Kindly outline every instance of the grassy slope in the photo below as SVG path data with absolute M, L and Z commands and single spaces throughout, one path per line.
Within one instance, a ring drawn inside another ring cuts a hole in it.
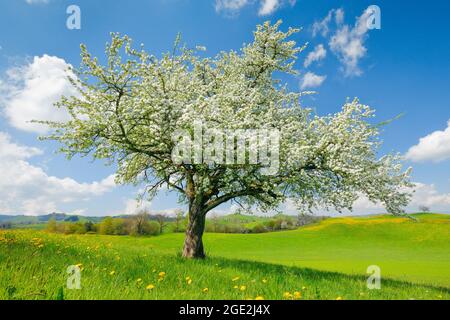
M 377 299 L 440 298 L 449 299 L 450 275 L 449 240 L 450 216 L 424 215 L 417 224 L 409 220 L 390 217 L 329 219 L 314 226 L 286 232 L 250 235 L 207 234 L 205 241 L 211 257 L 205 261 L 186 261 L 175 256 L 181 246 L 183 234 L 170 234 L 152 238 L 144 238 L 93 236 L 70 236 L 50 235 L 33 231 L 17 231 L 0 234 L 0 298 L 57 298 L 63 291 L 66 298 L 115 298 L 182 299 L 203 298 L 246 299 L 261 295 L 268 299 L 282 299 L 285 292 L 301 291 L 304 299 L 334 299 L 339 296 L 348 299 L 370 298 Z M 365 274 L 367 266 L 375 263 L 381 267 L 383 276 L 425 284 L 415 285 L 404 282 L 384 280 L 382 290 L 366 290 Z M 67 265 L 83 263 L 82 291 L 64 290 Z M 293 265 L 312 267 L 316 269 L 336 271 L 355 275 L 347 275 L 294 267 Z M 158 282 L 158 274 L 161 270 L 167 273 L 163 281 Z M 154 290 L 144 290 L 149 283 L 156 285 Z M 189 276 L 194 280 L 189 286 L 184 278 Z M 32 241 L 33 236 L 42 239 Z M 207 294 L 201 291 L 208 287 Z

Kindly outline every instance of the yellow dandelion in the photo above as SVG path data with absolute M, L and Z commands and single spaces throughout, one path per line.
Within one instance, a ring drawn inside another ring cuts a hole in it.
M 136 281 L 136 282 L 141 283 L 143 280 L 140 278 L 139 277 Z
M 116 272 L 114 270 L 109 273 L 111 276 L 115 275 Z
M 287 299 L 292 297 L 292 294 L 289 292 L 285 292 L 283 295 L 284 298 L 288 298 Z
M 163 277 L 167 274 L 165 272 L 161 272 L 157 275 L 159 275 L 159 277 Z
M 301 292 L 296 291 L 293 295 L 295 299 L 301 299 L 302 295 L 301 296 Z
M 192 279 L 188 279 L 187 282 L 188 285 L 191 285 L 192 283 Z
M 342 300 L 344 299 L 340 296 L 339 296 L 335 299 L 338 300 Z
M 152 284 L 149 284 L 146 288 L 146 290 L 152 290 L 156 287 Z
M 257 300 L 264 300 L 264 297 L 262 296 L 258 296 L 254 299 Z
M 246 290 L 246 286 L 242 285 L 243 286 L 240 286 L 239 290 L 241 291 L 245 291 Z
M 210 290 L 208 288 L 204 288 L 202 291 L 204 293 L 206 293 Z
M 232 288 L 236 289 L 240 288 L 236 285 Z

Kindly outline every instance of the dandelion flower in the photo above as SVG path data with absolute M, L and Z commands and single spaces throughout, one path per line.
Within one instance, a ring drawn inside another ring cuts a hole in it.
M 149 284 L 146 288 L 146 290 L 152 290 L 156 287 L 152 284 Z
M 114 270 L 110 272 L 111 277 L 112 276 L 115 275 L 115 271 Z
M 254 299 L 257 300 L 264 300 L 264 297 L 262 296 L 258 296 Z
M 208 288 L 204 288 L 202 291 L 204 293 L 206 293 L 210 290 Z
M 140 278 L 139 277 L 136 281 L 136 282 L 141 283 L 143 280 Z
M 289 292 L 285 292 L 283 295 L 283 297 L 288 299 L 292 297 L 292 294 Z
M 301 292 L 296 291 L 293 295 L 295 299 L 301 299 L 302 295 L 301 296 Z
M 163 277 L 167 274 L 165 272 L 161 272 L 157 275 L 159 275 L 159 277 Z
M 335 299 L 338 300 L 342 300 L 344 299 L 340 296 L 339 296 Z
M 192 279 L 188 279 L 187 282 L 188 285 L 191 285 L 192 283 Z
M 239 290 L 241 291 L 245 291 L 246 290 L 246 286 L 242 285 L 243 286 L 240 286 Z

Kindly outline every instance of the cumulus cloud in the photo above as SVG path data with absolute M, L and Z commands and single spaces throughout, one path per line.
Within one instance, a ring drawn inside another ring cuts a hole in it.
M 325 58 L 327 53 L 326 49 L 324 48 L 323 44 L 320 44 L 315 47 L 314 51 L 310 52 L 304 62 L 304 67 L 306 68 L 310 66 L 313 62 L 319 61 Z
M 362 74 L 362 71 L 359 66 L 359 62 L 367 53 L 367 49 L 365 46 L 365 42 L 368 36 L 367 34 L 369 30 L 368 26 L 368 22 L 373 12 L 367 8 L 362 15 L 357 18 L 355 25 L 351 27 L 348 25 L 342 25 L 330 39 L 329 45 L 333 53 L 335 53 L 343 65 L 344 74 L 347 76 L 358 76 Z
M 6 78 L 2 83 L 0 94 L 0 101 L 4 109 L 4 114 L 10 124 L 16 128 L 29 132 L 46 133 L 49 128 L 44 125 L 29 122 L 35 120 L 66 121 L 69 117 L 67 111 L 54 108 L 54 103 L 59 100 L 62 96 L 72 96 L 78 94 L 68 80 L 68 76 L 75 78 L 75 75 L 68 69 L 72 66 L 62 59 L 54 56 L 43 55 L 42 57 L 34 57 L 33 61 L 23 66 L 9 69 L 6 73 Z
M 373 10 L 369 6 L 361 16 L 357 17 L 354 26 L 344 24 L 344 19 L 345 13 L 343 9 L 333 9 L 329 11 L 326 17 L 321 20 L 315 22 L 312 26 L 312 33 L 313 37 L 320 35 L 327 38 L 329 36 L 328 44 L 334 55 L 338 58 L 342 65 L 342 69 L 345 76 L 360 76 L 362 71 L 359 65 L 361 59 L 367 55 L 367 50 L 365 43 L 368 37 L 369 23 L 373 17 Z
M 450 193 L 441 192 L 432 184 L 426 184 L 418 182 L 413 182 L 414 186 L 410 191 L 412 195 L 411 201 L 407 207 L 405 208 L 407 212 L 412 213 L 419 212 L 421 206 L 425 206 L 436 212 L 450 212 Z M 352 213 L 364 215 L 369 214 L 384 213 L 386 212 L 383 206 L 379 203 L 373 203 L 366 197 L 362 196 L 355 202 Z
M 226 11 L 230 11 L 235 12 L 233 11 L 238 11 L 248 4 L 249 4 L 249 0 L 216 0 L 215 4 L 215 8 L 217 12 Z
M 95 181 L 91 183 L 81 183 L 69 177 L 61 178 L 49 175 L 41 168 L 30 163 L 28 159 L 43 153 L 40 149 L 20 145 L 13 142 L 8 134 L 0 131 L 0 177 L 0 213 L 29 214 L 33 215 L 49 213 L 55 211 L 62 211 L 61 206 L 68 203 L 76 203 L 86 201 L 92 197 L 99 196 L 113 189 L 116 185 L 114 181 L 114 174 L 100 181 Z
M 342 24 L 344 20 L 344 10 L 340 8 L 338 9 L 333 9 L 328 12 L 327 16 L 322 19 L 322 20 L 317 21 L 316 20 L 312 26 L 312 33 L 313 37 L 315 37 L 320 34 L 324 37 L 327 37 L 330 31 L 331 26 L 329 25 L 333 22 L 338 26 Z
M 288 0 L 290 1 L 282 0 L 215 0 L 215 8 L 217 12 L 222 12 L 228 14 L 234 15 L 238 13 L 242 9 L 248 5 L 254 4 L 255 2 L 259 3 L 258 15 L 263 16 L 271 15 L 277 10 L 286 4 L 289 4 L 291 7 L 295 5 L 296 0 Z
M 317 75 L 311 72 L 307 72 L 303 77 L 300 85 L 301 89 L 313 88 L 318 87 L 326 80 L 326 76 L 323 76 Z
M 134 199 L 129 199 L 125 201 L 125 208 L 123 214 L 129 215 L 133 215 L 138 213 L 141 211 L 150 211 L 150 209 L 152 204 L 150 201 L 142 200 L 141 201 Z
M 261 6 L 258 13 L 259 15 L 263 16 L 272 14 L 278 7 L 280 5 L 279 0 L 263 0 L 261 4 Z
M 409 160 L 416 162 L 424 162 L 426 161 L 439 162 L 450 159 L 450 121 L 449 119 L 446 130 L 440 131 L 436 131 L 420 139 L 418 144 L 410 148 L 405 157 Z

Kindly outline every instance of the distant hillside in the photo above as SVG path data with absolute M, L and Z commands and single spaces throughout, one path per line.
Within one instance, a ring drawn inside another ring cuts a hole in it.
M 87 221 L 98 222 L 102 220 L 102 217 L 89 217 L 74 215 L 70 215 L 63 213 L 53 213 L 39 216 L 15 215 L 0 215 L 0 223 L 10 223 L 15 225 L 20 224 L 38 224 L 47 223 L 50 219 L 54 219 L 58 222 L 62 222 L 66 221 L 68 222 Z

